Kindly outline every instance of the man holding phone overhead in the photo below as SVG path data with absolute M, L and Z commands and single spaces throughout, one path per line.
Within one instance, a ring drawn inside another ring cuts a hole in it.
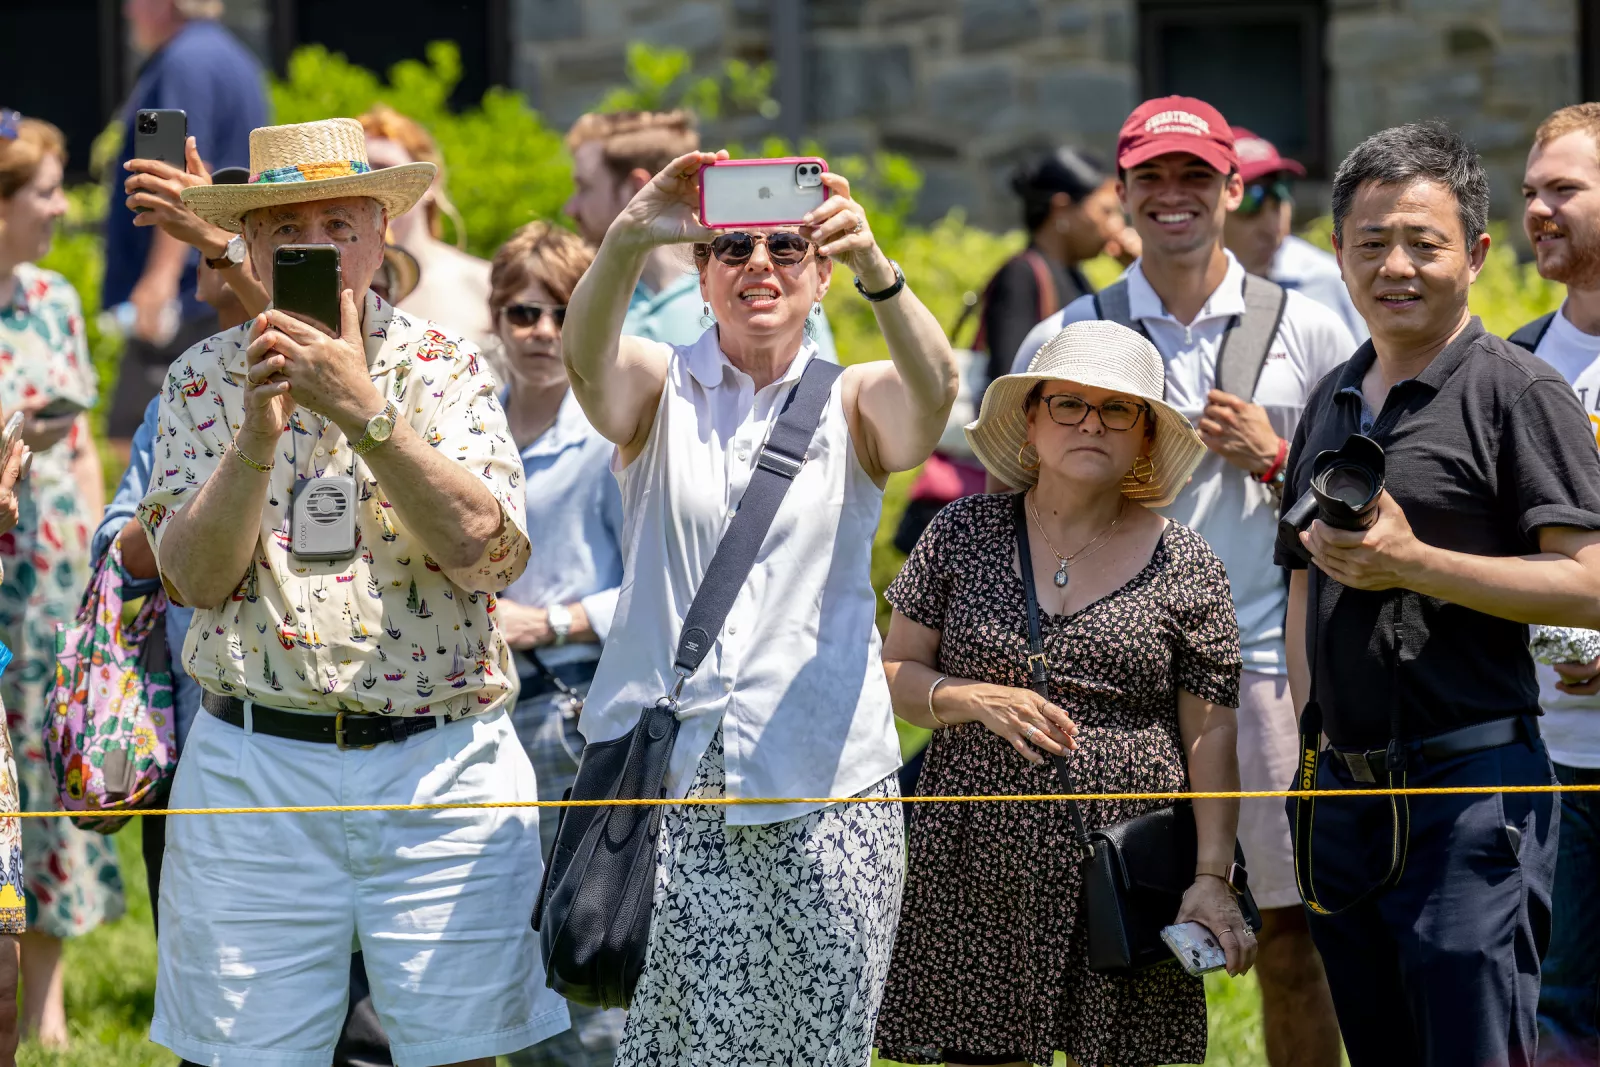
M 203 340 L 172 364 L 161 396 L 151 488 L 138 509 L 169 595 L 196 610 L 180 662 L 206 692 L 175 776 L 171 805 L 197 807 L 412 803 L 466 804 L 537 799 L 533 771 L 509 723 L 515 666 L 492 616 L 494 597 L 521 573 L 529 555 L 519 461 L 486 361 L 446 328 L 397 311 L 368 290 L 383 259 L 387 219 L 412 207 L 435 176 L 429 162 L 371 170 L 359 122 L 335 119 L 251 132 L 251 183 L 190 187 L 181 196 L 200 218 L 244 235 L 257 274 L 272 287 L 278 305 L 246 324 Z M 160 906 L 183 923 L 162 925 L 153 1039 L 194 1061 L 330 1062 L 344 1014 L 350 949 L 358 945 L 397 1064 L 485 1064 L 567 1028 L 565 1004 L 545 987 L 528 920 L 542 871 L 534 809 L 483 808 L 418 812 L 192 817 L 169 824 Z
M 223 0 L 123 0 L 132 46 L 146 57 L 121 114 L 122 131 L 119 170 L 137 156 L 140 144 L 169 143 L 175 134 L 177 151 L 164 161 L 184 170 L 184 136 L 193 135 L 200 156 L 213 168 L 248 164 L 248 131 L 267 123 L 263 72 L 254 55 L 220 24 Z M 148 401 L 160 387 L 167 365 L 191 344 L 215 330 L 215 316 L 195 295 L 198 255 L 176 238 L 147 223 L 136 224 L 135 208 L 114 197 L 108 209 L 101 306 L 109 311 L 128 304 L 133 322 L 108 418 L 107 435 L 123 458 Z M 182 123 L 164 113 L 140 134 L 140 112 L 183 112 Z M 164 310 L 176 300 L 178 307 L 176 333 L 163 320 Z

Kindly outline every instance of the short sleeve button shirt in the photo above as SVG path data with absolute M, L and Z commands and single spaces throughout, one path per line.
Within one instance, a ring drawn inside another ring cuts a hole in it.
M 364 320 L 368 363 L 374 383 L 428 443 L 485 480 L 506 520 L 477 563 L 448 571 L 429 557 L 337 426 L 297 407 L 279 443 L 253 563 L 230 600 L 217 609 L 197 609 L 183 648 L 183 668 L 206 689 L 288 709 L 464 716 L 492 709 L 515 694 L 515 669 L 502 635 L 493 623 L 494 596 L 521 575 L 528 559 L 522 466 L 487 366 L 472 346 L 367 294 Z M 248 323 L 197 344 L 172 364 L 161 399 L 150 488 L 137 515 L 158 553 L 173 517 L 223 461 L 242 416 Z M 311 476 L 352 472 L 358 486 L 357 555 L 348 561 L 302 561 L 290 553 L 289 509 L 297 484 Z
M 1556 525 L 1600 530 L 1600 452 L 1571 387 L 1550 366 L 1515 345 L 1487 333 L 1476 317 L 1418 376 L 1394 385 L 1367 433 L 1385 449 L 1387 489 L 1400 505 L 1418 539 L 1430 545 L 1472 555 L 1509 556 L 1537 553 L 1539 528 Z M 1380 747 L 1391 737 L 1390 714 L 1397 714 L 1402 739 L 1424 737 L 1474 723 L 1538 712 L 1538 693 L 1526 626 L 1406 590 L 1366 591 L 1344 588 L 1312 567 L 1309 630 L 1314 645 L 1315 689 L 1330 740 L 1339 746 Z M 1361 428 L 1361 382 L 1376 357 L 1368 341 L 1344 367 L 1317 384 L 1292 445 L 1283 503 L 1285 512 L 1307 491 L 1315 455 L 1338 447 Z M 1295 569 L 1307 565 L 1279 546 L 1278 563 Z

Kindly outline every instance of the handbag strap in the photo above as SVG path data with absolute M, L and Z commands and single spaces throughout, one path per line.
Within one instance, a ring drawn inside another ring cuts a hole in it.
M 835 381 L 844 368 L 814 355 L 785 401 L 784 406 L 757 458 L 757 464 L 735 514 L 721 538 L 688 611 L 678 645 L 673 667 L 678 676 L 673 698 L 709 653 L 749 574 L 778 509 L 803 463 Z
M 1025 506 L 1025 492 L 1014 495 L 1013 514 L 1019 565 L 1025 597 L 1029 652 L 1030 688 L 1045 700 L 1049 700 L 1047 658 L 1043 648 L 1040 617 Z M 1066 800 L 1076 842 L 1086 851 L 1089 847 L 1089 835 L 1078 800 Z M 1062 755 L 1050 753 L 1063 792 L 1070 795 L 1077 792 L 1068 761 Z

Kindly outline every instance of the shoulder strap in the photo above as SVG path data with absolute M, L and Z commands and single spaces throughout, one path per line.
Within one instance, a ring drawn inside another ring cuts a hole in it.
M 747 488 L 713 555 L 687 614 L 673 667 L 683 680 L 692 675 L 709 652 L 751 570 L 776 513 L 793 480 L 805 464 L 805 457 L 834 383 L 844 368 L 814 356 L 785 402 L 785 406 L 761 450 Z
M 1216 373 L 1217 389 L 1250 402 L 1263 367 L 1282 320 L 1288 293 L 1274 282 L 1246 273 L 1243 288 L 1245 312 L 1226 333 L 1218 355 Z
M 1054 276 L 1042 253 L 1033 248 L 1028 248 L 1022 254 L 1028 263 L 1034 275 L 1038 292 L 1038 321 L 1042 321 L 1061 309 L 1060 299 Z
M 1535 352 L 1558 312 L 1552 311 L 1526 324 L 1511 334 L 1507 339 L 1530 352 Z
M 1019 566 L 1025 597 L 1029 651 L 1030 687 L 1042 698 L 1049 700 L 1047 660 L 1043 649 L 1040 617 L 1026 513 L 1025 492 L 1014 495 L 1013 515 Z M 1076 838 L 1081 846 L 1088 848 L 1088 833 L 1078 801 L 1066 801 Z M 1068 761 L 1062 756 L 1052 753 L 1051 757 L 1063 792 L 1070 795 L 1076 792 Z
M 1134 322 L 1131 316 L 1131 306 L 1127 280 L 1123 277 L 1095 294 L 1093 298 L 1094 308 L 1098 319 L 1114 322 L 1142 333 L 1141 324 Z

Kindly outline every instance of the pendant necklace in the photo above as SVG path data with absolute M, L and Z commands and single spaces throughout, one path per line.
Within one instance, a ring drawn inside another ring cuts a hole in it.
M 1058 561 L 1058 567 L 1053 577 L 1053 583 L 1057 588 L 1065 589 L 1069 581 L 1069 565 L 1090 555 L 1106 544 L 1123 517 L 1126 507 L 1125 496 L 1116 517 L 1104 530 L 1076 552 L 1064 555 L 1055 549 L 1036 510 L 1031 492 L 1026 499 L 1027 509 L 1044 539 L 1047 546 Z M 1032 561 L 1025 561 L 1028 566 Z

